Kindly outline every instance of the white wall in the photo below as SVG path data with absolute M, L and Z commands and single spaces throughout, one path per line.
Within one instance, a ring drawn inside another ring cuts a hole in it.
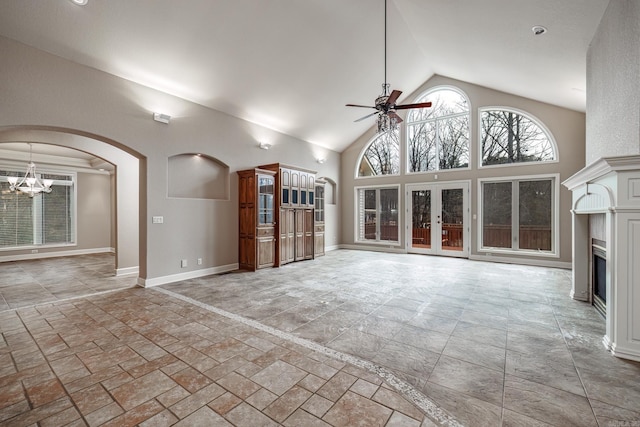
M 140 159 L 140 229 L 140 240 L 140 275 L 145 280 L 166 278 L 200 269 L 226 268 L 237 263 L 238 254 L 237 181 L 236 171 L 268 163 L 280 162 L 318 171 L 318 175 L 339 181 L 339 154 L 242 120 L 34 49 L 5 38 L 0 38 L 0 55 L 2 59 L 0 73 L 0 129 L 8 130 L 15 126 L 53 128 L 110 142 Z M 167 198 L 167 158 L 177 154 L 199 152 L 217 159 L 230 167 L 230 201 Z M 118 202 L 117 229 L 139 218 L 133 206 Z M 117 188 L 137 180 L 130 168 L 117 167 Z M 167 125 L 154 122 L 151 115 L 155 110 L 172 116 L 171 124 Z M 257 149 L 258 141 L 272 143 L 272 148 L 268 151 Z M 118 251 L 125 251 L 130 248 L 120 240 L 125 237 L 118 233 Z M 164 224 L 151 224 L 151 216 L 164 216 Z M 337 223 L 339 218 L 328 213 L 327 221 Z M 180 268 L 181 258 L 189 261 L 188 268 Z M 314 161 L 319 156 L 328 160 L 323 165 Z M 196 266 L 196 258 L 203 258 L 203 265 Z M 327 246 L 338 244 L 329 237 Z
M 640 154 L 640 2 L 636 0 L 611 0 L 588 50 L 587 63 L 587 122 L 586 145 L 586 163 L 589 164 L 602 157 Z

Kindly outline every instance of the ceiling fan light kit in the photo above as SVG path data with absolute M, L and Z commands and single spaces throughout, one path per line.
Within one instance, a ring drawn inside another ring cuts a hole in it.
M 372 108 L 377 110 L 354 121 L 359 122 L 377 114 L 377 129 L 378 133 L 382 133 L 396 130 L 398 124 L 403 121 L 397 113 L 396 110 L 431 107 L 431 102 L 397 105 L 396 102 L 403 91 L 394 90 L 389 93 L 390 85 L 387 81 L 387 0 L 384 0 L 384 82 L 382 85 L 382 93 L 375 99 L 374 106 L 361 105 L 357 104 L 347 104 L 345 106 L 367 108 Z

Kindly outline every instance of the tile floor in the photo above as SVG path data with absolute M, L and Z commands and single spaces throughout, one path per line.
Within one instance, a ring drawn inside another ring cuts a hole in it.
M 232 273 L 180 282 L 155 289 L 129 289 L 66 301 L 55 295 L 74 296 L 55 273 L 33 282 L 49 292 L 28 292 L 7 301 L 8 275 L 21 282 L 17 268 L 31 269 L 22 263 L 0 264 L 0 288 L 8 306 L 0 314 L 0 423 L 10 425 L 173 425 L 350 425 L 426 426 L 442 424 L 480 426 L 597 426 L 640 426 L 640 364 L 614 358 L 600 345 L 605 323 L 591 307 L 568 298 L 570 271 L 497 264 L 455 259 L 340 250 L 319 259 L 251 273 Z M 62 300 L 32 307 L 37 293 L 51 301 Z M 84 292 L 69 272 L 64 275 L 78 293 Z

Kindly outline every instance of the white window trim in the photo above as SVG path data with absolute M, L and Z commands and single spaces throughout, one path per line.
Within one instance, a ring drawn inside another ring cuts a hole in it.
M 401 215 L 401 197 L 400 184 L 394 184 L 392 185 L 374 185 L 354 187 L 354 242 L 358 244 L 363 244 L 385 246 L 393 245 L 396 246 L 400 245 L 400 232 L 401 234 L 400 224 L 402 220 Z M 383 241 L 375 240 L 359 240 L 359 198 L 358 196 L 359 190 L 366 190 L 368 189 L 396 189 L 398 196 L 398 240 L 396 241 L 387 240 Z
M 472 169 L 473 147 L 472 141 L 473 117 L 472 112 L 473 108 L 469 97 L 464 91 L 457 87 L 450 85 L 439 85 L 428 89 L 415 98 L 413 102 L 421 102 L 420 100 L 434 92 L 442 90 L 452 90 L 464 97 L 469 107 L 468 111 L 465 113 L 460 113 L 450 116 L 451 117 L 462 116 L 467 115 L 469 119 L 468 156 L 469 159 L 467 168 L 444 169 L 440 169 L 425 171 L 417 171 L 411 172 L 409 169 L 409 153 L 408 146 L 409 133 L 407 129 L 410 124 L 424 123 L 430 121 L 435 121 L 436 119 L 411 122 L 407 120 L 404 124 L 405 132 L 404 140 L 405 154 L 405 166 L 404 170 L 407 175 L 421 175 L 453 171 L 463 171 Z
M 477 235 L 477 249 L 478 253 L 485 253 L 536 256 L 550 258 L 560 258 L 560 252 L 559 212 L 560 200 L 560 175 L 556 172 L 555 174 L 527 175 L 504 177 L 479 178 L 477 190 L 478 200 L 478 219 L 476 223 Z M 552 199 L 552 247 L 551 251 L 542 251 L 523 249 L 499 248 L 483 247 L 483 205 L 484 201 L 482 187 L 483 183 L 541 180 L 552 179 L 552 187 L 554 193 Z
M 22 246 L 4 247 L 0 248 L 0 252 L 41 249 L 68 247 L 75 247 L 78 245 L 77 238 L 77 224 L 78 220 L 77 215 L 77 172 L 73 170 L 68 170 L 51 168 L 43 167 L 39 167 L 37 173 L 39 175 L 45 174 L 56 175 L 66 175 L 71 177 L 71 181 L 61 180 L 54 180 L 52 185 L 69 186 L 73 186 L 72 198 L 71 242 L 63 243 L 41 244 L 26 245 Z M 20 176 L 24 176 L 25 170 L 22 170 L 13 163 L 0 164 L 0 169 L 18 173 Z M 8 182 L 7 177 L 1 176 L 0 182 Z
M 547 126 L 539 119 L 531 113 L 516 108 L 503 106 L 485 106 L 479 108 L 477 113 L 478 131 L 477 135 L 478 141 L 477 145 L 478 149 L 478 169 L 485 169 L 528 166 L 538 164 L 548 164 L 559 163 L 559 152 L 557 143 L 554 136 Z M 483 165 L 482 134 L 482 113 L 488 111 L 494 111 L 492 110 L 508 111 L 525 117 L 540 127 L 546 135 L 550 142 L 554 151 L 555 159 L 542 161 L 509 163 L 496 165 Z

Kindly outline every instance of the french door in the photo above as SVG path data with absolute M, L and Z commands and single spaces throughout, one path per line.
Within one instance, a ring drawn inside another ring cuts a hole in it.
M 408 252 L 415 253 L 464 257 L 469 257 L 470 236 L 469 207 L 469 183 L 465 181 L 433 184 L 410 184 L 406 186 L 407 196 L 407 232 Z

